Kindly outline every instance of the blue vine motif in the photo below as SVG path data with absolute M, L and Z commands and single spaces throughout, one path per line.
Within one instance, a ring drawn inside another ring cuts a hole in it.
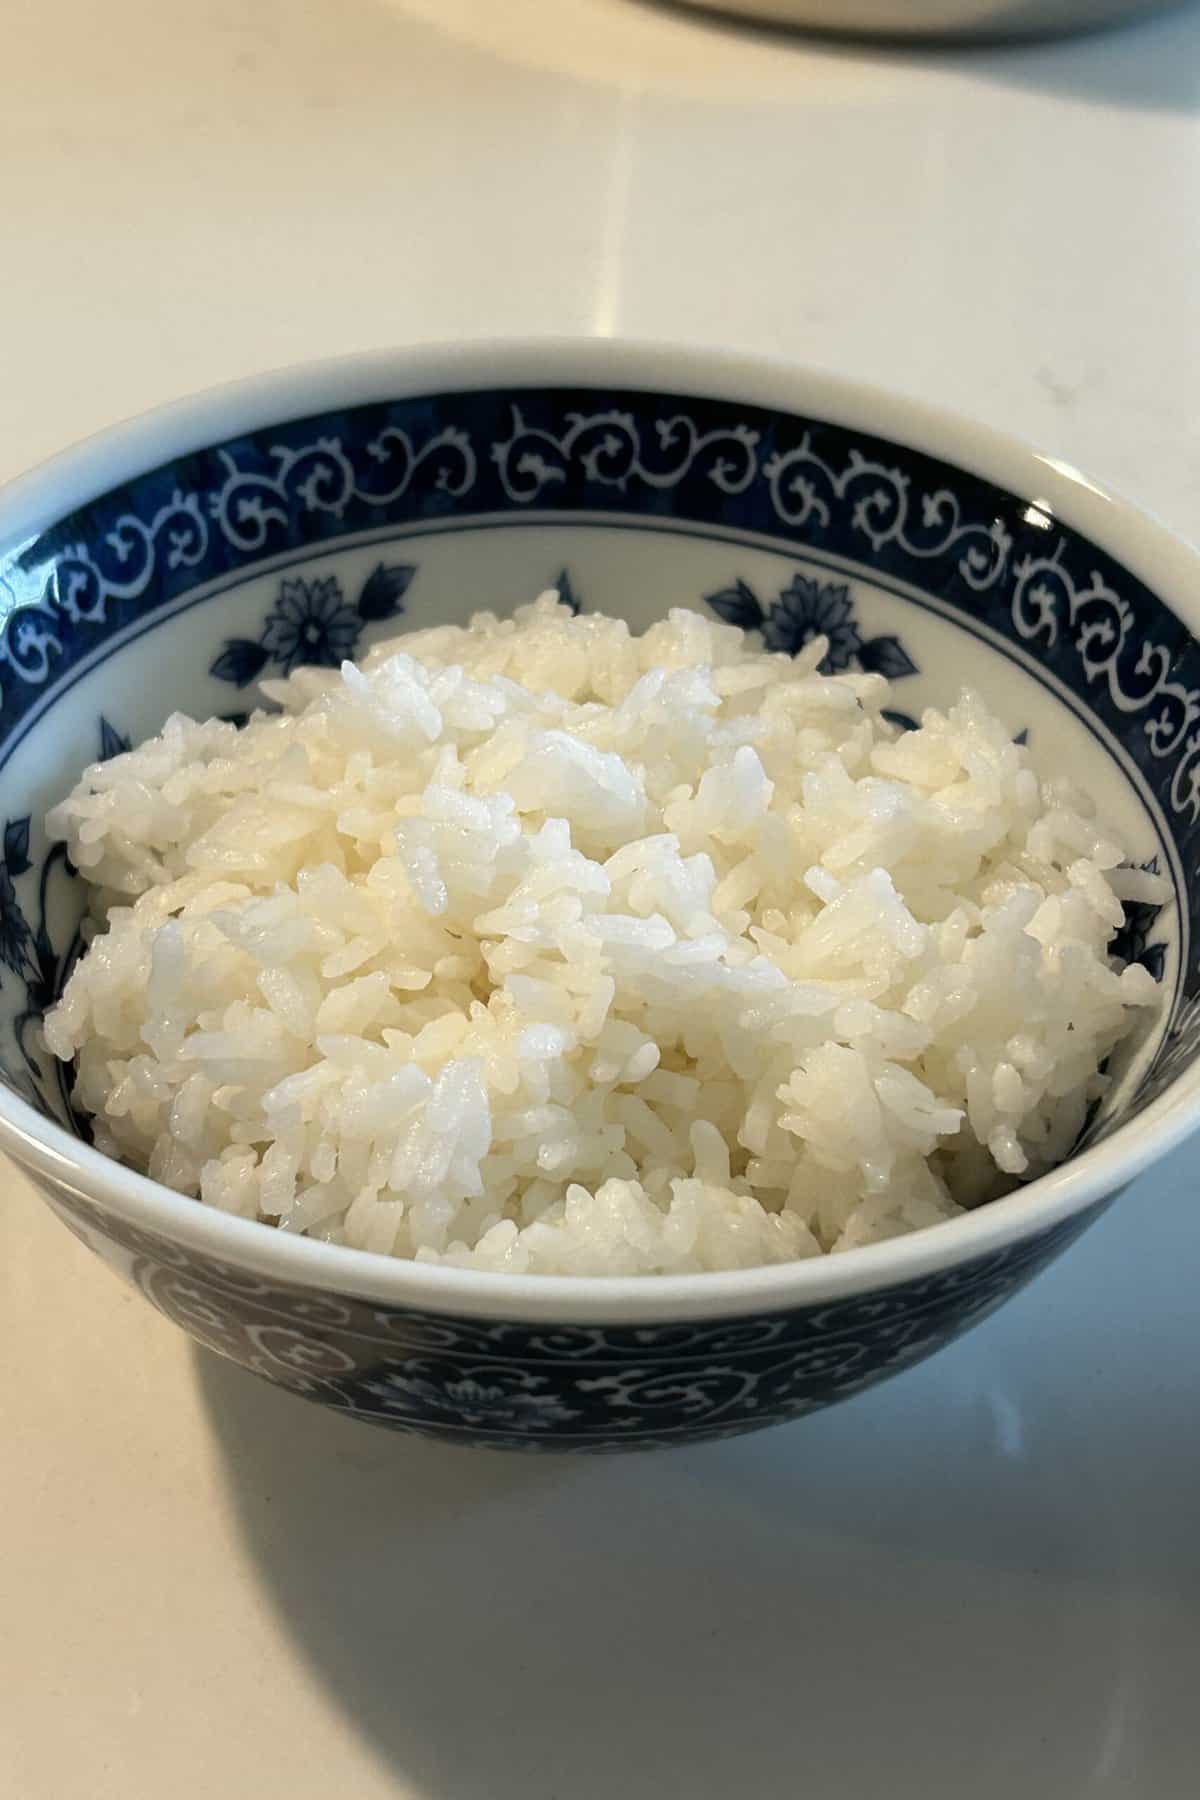
M 391 505 L 403 496 L 423 469 L 431 472 L 435 491 L 451 498 L 462 497 L 475 482 L 476 460 L 467 433 L 452 427 L 439 432 L 417 450 L 407 432 L 390 424 L 365 443 L 369 472 L 357 467 L 338 436 L 323 436 L 296 449 L 281 444 L 272 447 L 273 473 L 242 468 L 229 451 L 218 452 L 226 477 L 208 500 L 209 512 L 227 543 L 245 552 L 263 549 L 274 531 L 287 531 L 295 501 L 310 515 L 325 513 L 339 520 L 355 500 L 374 507 Z
M 467 434 L 450 426 L 417 448 L 406 431 L 388 425 L 362 446 L 366 469 L 358 467 L 337 436 L 322 436 L 297 448 L 278 444 L 269 451 L 273 470 L 243 468 L 229 449 L 216 452 L 222 477 L 206 495 L 177 488 L 147 521 L 123 512 L 95 547 L 83 541 L 66 547 L 57 559 L 46 599 L 72 621 L 103 622 L 111 602 L 136 598 L 145 590 L 159 560 L 170 571 L 200 567 L 212 553 L 212 520 L 224 546 L 240 554 L 261 552 L 287 541 L 293 511 L 340 520 L 354 501 L 378 508 L 399 500 L 423 471 L 430 473 L 435 490 L 450 499 L 461 497 L 475 482 L 476 460 Z
M 732 496 L 746 491 L 757 477 L 760 432 L 741 422 L 704 433 L 687 414 L 679 413 L 654 420 L 653 448 L 643 442 L 642 428 L 633 413 L 616 409 L 597 413 L 567 412 L 563 431 L 529 426 L 520 406 L 512 405 L 510 436 L 494 441 L 490 452 L 508 501 L 524 506 L 542 499 L 548 490 L 567 486 L 577 469 L 592 484 L 624 492 L 636 483 L 661 492 L 674 488 L 696 469 L 721 493 Z
M 897 637 L 886 635 L 864 640 L 856 620 L 851 592 L 848 583 L 821 582 L 797 572 L 775 601 L 765 607 L 749 584 L 739 577 L 732 586 L 706 596 L 706 604 L 723 619 L 746 630 L 760 631 L 766 649 L 795 656 L 815 639 L 824 636 L 828 647 L 818 667 L 825 674 L 842 672 L 852 667 L 896 680 L 920 671 Z
M 854 447 L 840 469 L 816 451 L 812 434 L 806 430 L 794 450 L 773 453 L 762 465 L 774 510 L 788 525 L 829 528 L 838 512 L 848 513 L 850 524 L 878 552 L 892 543 L 918 559 L 956 556 L 959 573 L 970 588 L 982 592 L 996 583 L 1005 572 L 1014 538 L 1002 519 L 966 520 L 959 497 L 945 485 L 923 492 L 917 520 L 912 515 L 910 475 Z
M 404 611 L 403 598 L 417 571 L 414 564 L 387 565 L 379 564 L 367 579 L 354 606 L 347 602 L 336 577 L 283 579 L 273 609 L 268 613 L 258 640 L 230 638 L 208 671 L 215 677 L 243 688 L 258 678 L 269 663 L 276 663 L 286 675 L 301 665 L 335 667 L 354 658 L 364 626 L 400 616 Z
M 908 649 L 893 637 L 866 637 L 854 601 L 857 580 L 916 589 L 968 632 L 983 630 L 1068 690 L 1104 739 L 1122 744 L 1170 827 L 1173 865 L 1192 871 L 1200 860 L 1200 640 L 1131 570 L 1034 499 L 905 445 L 765 405 L 611 385 L 482 386 L 352 405 L 249 432 L 153 468 L 0 553 L 0 757 L 85 660 L 101 659 L 185 598 L 262 576 L 284 552 L 326 556 L 334 545 L 475 523 L 557 518 L 761 544 L 801 561 L 801 572 L 769 603 L 735 583 L 727 617 L 743 609 L 768 643 L 789 649 L 824 634 L 830 667 L 875 669 L 897 680 L 913 671 Z M 244 689 L 262 673 L 358 651 L 365 622 L 399 612 L 399 594 L 342 592 L 293 567 L 256 635 L 221 644 L 216 676 Z M 25 980 L 36 962 L 39 867 L 23 870 L 16 838 L 0 866 L 0 978 Z M 1200 959 L 1185 969 L 1180 1024 L 1200 986 Z M 1200 932 L 1200 883 L 1182 899 L 1193 936 Z
M 619 1450 L 707 1438 L 801 1415 L 910 1365 L 993 1308 L 1080 1233 L 1095 1208 L 978 1259 L 900 1282 L 889 1289 L 737 1318 L 643 1325 L 538 1325 L 507 1319 L 466 1319 L 268 1280 L 120 1218 L 73 1193 L 59 1195 L 58 1208 L 83 1241 L 115 1261 L 157 1309 L 205 1345 L 283 1387 L 347 1414 L 404 1430 L 515 1449 Z
M 369 527 L 544 508 L 624 513 L 750 530 L 843 556 L 936 592 L 944 603 L 1030 648 L 1068 685 L 1095 690 L 1089 702 L 1106 726 L 1125 742 L 1187 837 L 1200 838 L 1200 650 L 1184 626 L 1126 570 L 1056 521 L 1045 508 L 913 450 L 824 423 L 730 402 L 611 389 L 496 388 L 383 402 L 282 425 L 205 450 L 130 482 L 11 552 L 0 565 L 0 665 L 16 679 L 0 690 L 0 731 L 8 731 L 36 701 L 34 690 L 94 650 L 96 642 L 208 579 L 241 571 L 289 546 L 315 546 Z M 260 641 L 226 677 L 243 686 L 274 654 Z M 287 621 L 277 627 L 281 664 L 294 655 Z
M 298 428 L 280 427 L 260 439 L 216 448 L 182 466 L 208 465 L 196 486 L 166 485 L 158 472 L 114 495 L 118 503 L 101 518 L 92 506 L 20 549 L 0 569 L 0 657 L 20 683 L 38 686 L 66 668 L 92 643 L 168 597 L 216 574 L 298 542 L 314 542 L 405 507 L 438 517 L 475 488 L 479 467 L 469 433 L 452 422 L 427 435 L 398 424 L 383 407 L 374 429 L 363 430 L 358 417 L 349 415 L 347 431 L 310 435 L 302 422 L 299 444 L 282 441 Z M 21 695 L 0 689 L 0 714 L 9 715 Z M 142 491 L 155 494 L 151 506 L 142 504 Z

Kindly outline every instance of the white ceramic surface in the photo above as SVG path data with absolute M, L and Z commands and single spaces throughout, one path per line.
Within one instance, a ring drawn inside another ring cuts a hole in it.
M 648 1460 L 531 1468 L 370 1435 L 205 1360 L 73 1244 L 16 1175 L 6 1173 L 0 1210 L 0 1498 L 10 1546 L 0 1571 L 0 1793 L 18 1800 L 213 1800 L 244 1792 L 369 1800 L 588 1800 L 608 1793 L 789 1796 L 1012 1800 L 1015 1795 L 1185 1800 L 1195 1791 L 1193 1675 L 1199 1652 L 1195 1151 L 1182 1150 L 997 1320 L 891 1388 L 774 1435 Z M 901 57 L 785 44 L 621 0 L 363 0 L 323 7 L 65 0 L 10 11 L 0 156 L 7 261 L 0 303 L 4 476 L 124 412 L 282 360 L 408 338 L 540 329 L 668 336 L 776 351 L 934 398 L 1051 446 L 1193 534 L 1200 481 L 1200 360 L 1189 354 L 1200 291 L 1200 22 L 1194 8 L 1122 34 L 1025 51 Z M 331 1544 L 335 1508 L 358 1526 Z
M 98 436 L 0 493 L 0 586 L 18 608 L 3 635 L 6 981 L 0 1000 L 0 1147 L 31 1172 L 67 1225 L 188 1332 L 249 1368 L 357 1416 L 501 1447 L 641 1448 L 767 1426 L 895 1373 L 992 1308 L 1108 1199 L 1195 1126 L 1200 1104 L 1190 947 L 1196 932 L 1193 734 L 1200 652 L 1179 641 L 1197 618 L 1200 558 L 1134 510 L 1018 443 L 879 390 L 724 352 L 549 338 L 349 357 L 224 386 Z M 299 652 L 294 605 L 306 621 L 303 652 L 318 661 L 359 653 L 402 612 L 410 625 L 465 618 L 482 595 L 504 608 L 558 580 L 576 604 L 617 614 L 641 631 L 674 604 L 756 620 L 767 645 L 792 652 L 825 619 L 830 666 L 887 669 L 901 720 L 969 685 L 987 694 L 1045 769 L 1068 768 L 1097 798 L 1135 863 L 1167 872 L 1179 903 L 1131 914 L 1121 953 L 1149 958 L 1161 975 L 1163 1003 L 1121 1050 L 1085 1146 L 1036 1183 L 940 1227 L 843 1255 L 712 1276 L 606 1279 L 495 1276 L 352 1252 L 196 1205 L 90 1150 L 73 1132 L 58 1076 L 36 1055 L 33 1023 L 57 990 L 84 903 L 40 823 L 86 762 L 153 731 L 176 709 L 201 718 L 226 709 L 237 687 Z M 318 591 L 336 597 L 336 645 L 311 606 Z M 403 452 L 377 477 L 383 446 Z
M 768 361 L 684 348 L 548 339 L 375 354 L 280 371 L 184 400 L 101 434 L 0 492 L 0 549 L 26 543 L 44 525 L 147 469 L 261 427 L 387 398 L 540 384 L 607 391 L 640 390 L 774 406 L 928 454 L 1036 503 L 1037 519 L 1078 531 L 1195 629 L 1200 565 L 1190 549 L 1077 473 L 975 424 L 884 392 Z M 95 1152 L 8 1088 L 0 1088 L 0 1141 L 53 1192 L 60 1183 L 130 1223 L 264 1277 L 471 1317 L 617 1323 L 716 1318 L 864 1292 L 1018 1243 L 1114 1192 L 1194 1128 L 1200 1108 L 1200 1066 L 1185 1066 L 1173 1085 L 1114 1133 L 1030 1186 L 944 1226 L 841 1257 L 717 1275 L 590 1281 L 572 1278 L 488 1276 L 347 1251 L 192 1205 Z M 492 533 L 407 529 L 404 554 L 431 565 L 410 617 L 464 618 L 480 594 L 532 594 L 566 560 L 596 609 L 626 615 L 641 630 L 669 603 L 696 603 L 734 567 L 766 593 L 784 584 L 799 553 L 764 537 L 758 548 L 611 531 L 599 513 L 555 531 L 535 523 Z M 94 750 L 93 720 L 105 715 L 139 738 L 178 705 L 202 716 L 226 703 L 229 692 L 207 674 L 213 648 L 256 623 L 270 604 L 274 577 L 255 568 L 245 581 L 215 583 L 217 598 L 174 613 L 117 657 L 76 678 L 65 706 L 46 684 L 47 724 L 34 726 L 6 764 L 13 809 L 44 812 Z M 900 629 L 921 670 L 896 699 L 915 708 L 942 702 L 965 680 L 981 686 L 1004 716 L 1047 744 L 1102 801 L 1135 862 L 1168 850 L 1170 826 L 1152 824 L 1150 793 L 1131 761 L 1124 774 L 1068 711 L 1058 688 L 1041 690 L 1001 638 L 1002 655 L 947 616 L 925 615 L 871 583 L 866 548 L 865 577 L 853 563 L 856 604 L 867 629 Z M 305 572 L 357 585 L 380 555 L 378 533 L 348 555 L 339 539 L 304 561 Z M 1159 1025 L 1110 1096 L 1117 1117 L 1162 1036 Z M 166 655 L 175 685 L 154 682 L 155 659 Z M 1177 956 L 1172 947 L 1163 986 L 1174 989 Z

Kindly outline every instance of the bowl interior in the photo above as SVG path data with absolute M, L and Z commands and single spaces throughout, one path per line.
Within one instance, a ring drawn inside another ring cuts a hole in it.
M 0 765 L 4 791 L 0 903 L 0 1073 L 47 1115 L 74 1128 L 68 1074 L 40 1051 L 38 1024 L 78 953 L 82 887 L 42 820 L 87 764 L 153 733 L 171 711 L 242 716 L 255 704 L 255 681 L 307 662 L 333 664 L 404 628 L 463 621 L 481 607 L 506 612 L 552 584 L 575 606 L 624 616 L 639 630 L 674 605 L 709 611 L 759 633 L 771 648 L 792 653 L 820 632 L 829 638 L 828 668 L 877 670 L 893 679 L 899 723 L 973 685 L 1029 744 L 1041 769 L 1068 773 L 1091 791 L 1137 861 L 1165 875 L 1175 897 L 1162 907 L 1131 906 L 1118 946 L 1163 979 L 1163 1012 L 1123 1049 L 1111 1091 L 1088 1128 L 1094 1139 L 1135 1114 L 1180 1071 L 1200 1039 L 1199 981 L 1188 953 L 1200 890 L 1183 877 L 1196 863 L 1200 787 L 1200 655 L 1187 625 L 1122 565 L 1068 525 L 1037 491 L 1014 493 L 926 453 L 818 418 L 691 394 L 526 386 L 461 389 L 348 407 L 265 427 L 150 469 L 79 507 L 0 555 Z

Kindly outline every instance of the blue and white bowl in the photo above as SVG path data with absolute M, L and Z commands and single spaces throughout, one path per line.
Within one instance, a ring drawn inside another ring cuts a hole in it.
M 600 342 L 395 353 L 287 372 L 189 401 L 103 435 L 11 487 L 0 499 L 0 1069 L 0 1146 L 29 1172 L 68 1227 L 198 1340 L 285 1387 L 364 1419 L 471 1443 L 599 1450 L 715 1437 L 794 1417 L 913 1364 L 996 1307 L 1077 1237 L 1124 1185 L 1197 1123 L 1200 969 L 1192 943 L 1200 923 L 1200 559 L 1065 467 L 960 422 L 872 391 L 765 363 Z M 292 1237 L 187 1200 L 96 1153 L 72 1116 L 68 1083 L 39 1047 L 39 1024 L 76 952 L 81 883 L 41 822 L 86 764 L 154 731 L 175 708 L 201 716 L 246 712 L 257 677 L 361 653 L 377 635 L 519 603 L 555 582 L 581 607 L 624 614 L 639 628 L 673 604 L 712 610 L 789 651 L 824 632 L 831 665 L 890 675 L 902 716 L 974 684 L 1047 761 L 1080 777 L 1174 893 L 1163 908 L 1132 908 L 1120 947 L 1163 979 L 1163 1015 L 1121 1060 L 1111 1095 L 1069 1163 L 1009 1197 L 911 1237 L 820 1260 L 745 1272 L 635 1279 L 512 1277 L 408 1263 Z

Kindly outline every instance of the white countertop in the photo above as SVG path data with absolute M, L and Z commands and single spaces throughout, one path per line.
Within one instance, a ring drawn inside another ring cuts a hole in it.
M 1065 1260 L 960 1345 L 886 1387 L 812 1420 L 728 1444 L 641 1458 L 543 1462 L 445 1450 L 327 1416 L 200 1352 L 83 1252 L 10 1169 L 0 1169 L 0 1800 L 328 1800 L 603 1800 L 660 1796 L 893 1800 L 1182 1800 L 1196 1791 L 1194 1678 L 1200 1652 L 1200 1343 L 1195 1150 L 1129 1192 Z M 827 49 L 626 0 L 65 0 L 9 0 L 3 29 L 0 479 L 122 414 L 220 379 L 303 357 L 412 339 L 546 330 L 675 338 L 777 352 L 956 405 L 1114 483 L 1186 535 L 1200 516 L 1200 10 L 1074 44 L 956 54 Z

